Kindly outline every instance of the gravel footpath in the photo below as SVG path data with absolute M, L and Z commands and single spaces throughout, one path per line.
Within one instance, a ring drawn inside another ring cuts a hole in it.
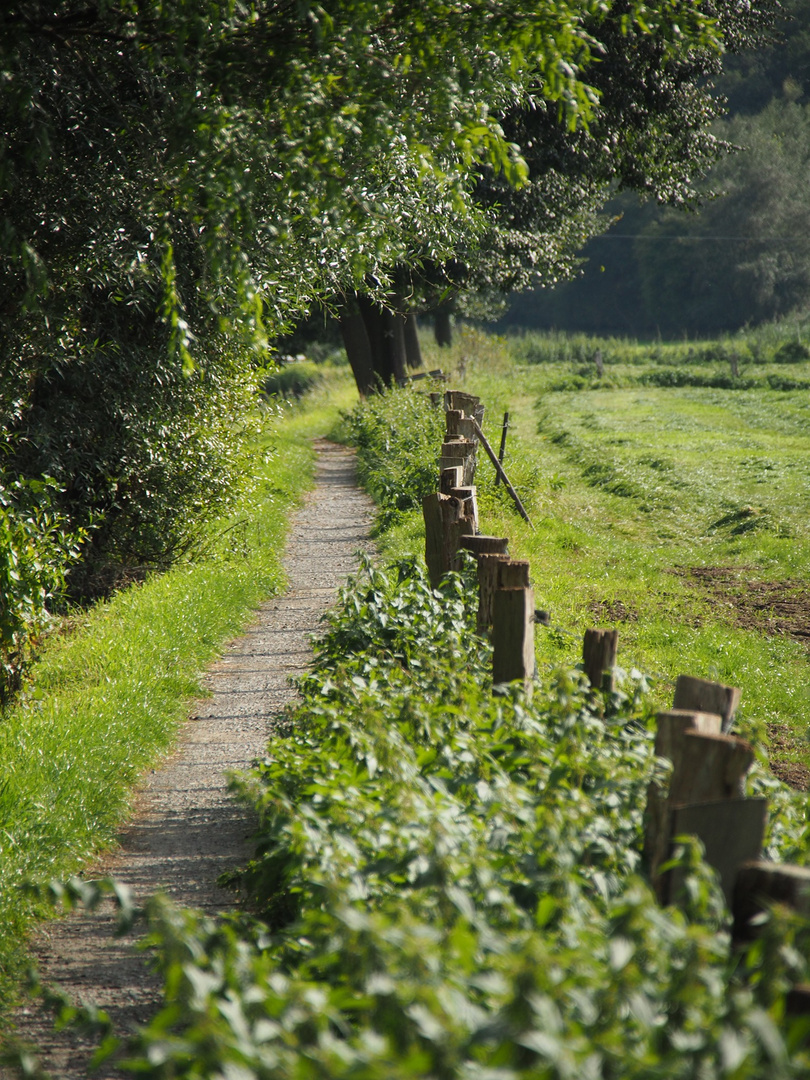
M 262 605 L 255 621 L 244 636 L 231 643 L 205 677 L 210 696 L 197 702 L 172 757 L 146 779 L 137 799 L 134 817 L 121 833 L 119 850 L 92 871 L 92 877 L 112 874 L 129 885 L 138 900 L 160 890 L 179 903 L 213 913 L 233 906 L 233 895 L 215 885 L 217 876 L 243 862 L 251 855 L 250 836 L 253 824 L 248 811 L 227 796 L 226 772 L 245 768 L 264 752 L 279 711 L 294 695 L 288 679 L 305 670 L 311 658 L 310 638 L 337 588 L 357 566 L 359 550 L 370 550 L 371 503 L 357 487 L 353 454 L 345 448 L 319 440 L 317 484 L 293 519 L 284 565 L 290 582 L 287 593 Z M 73 999 L 96 1003 L 108 1012 L 118 1033 L 148 1020 L 160 999 L 157 983 L 131 940 L 113 939 L 114 917 L 109 907 L 95 914 L 75 914 L 49 924 L 39 935 L 35 950 L 44 980 L 68 992 Z M 32 1007 L 18 1013 L 19 1035 L 38 1047 L 43 1066 L 58 1080 L 87 1077 L 88 1048 L 75 1034 L 53 1033 L 49 1019 Z M 92 1074 L 104 1080 L 122 1075 L 109 1068 Z M 0 1070 L 4 1080 L 13 1074 Z

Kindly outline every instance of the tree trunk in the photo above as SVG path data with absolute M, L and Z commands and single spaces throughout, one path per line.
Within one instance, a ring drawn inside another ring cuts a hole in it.
M 372 350 L 364 320 L 357 306 L 353 304 L 341 310 L 339 322 L 341 333 L 348 358 L 360 396 L 366 396 L 377 389 Z
M 389 354 L 385 361 L 390 365 L 394 381 L 398 383 L 405 379 L 406 371 L 406 354 L 405 327 L 406 317 L 394 311 L 384 310 L 383 315 L 383 333 L 384 337 L 383 346 Z
M 377 390 L 383 385 L 392 385 L 405 379 L 407 358 L 406 327 L 409 317 L 380 307 L 367 296 L 359 293 L 355 303 L 346 306 L 341 313 L 340 324 L 344 343 L 359 392 L 364 396 Z
M 405 318 L 404 332 L 405 342 L 406 361 L 407 367 L 414 369 L 422 367 L 423 363 L 418 333 L 416 318 L 414 314 L 410 313 Z
M 450 347 L 452 343 L 451 304 L 443 304 L 434 311 L 434 331 L 436 343 L 439 347 Z
M 398 378 L 404 377 L 404 344 L 399 357 L 395 355 L 395 342 L 397 337 L 392 314 L 372 302 L 368 297 L 361 294 L 358 298 L 358 305 L 364 322 L 370 345 L 373 367 L 378 383 L 384 385 L 393 385 Z

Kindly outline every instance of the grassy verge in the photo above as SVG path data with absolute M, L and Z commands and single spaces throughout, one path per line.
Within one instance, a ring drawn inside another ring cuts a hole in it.
M 485 459 L 478 472 L 482 530 L 510 537 L 513 555 L 530 559 L 538 606 L 551 612 L 551 628 L 537 628 L 540 664 L 572 663 L 577 657 L 583 630 L 593 625 L 619 625 L 621 664 L 650 674 L 656 705 L 669 704 L 675 678 L 681 671 L 742 686 L 741 729 L 769 754 L 776 773 L 804 788 L 810 778 L 810 749 L 807 738 L 810 674 L 807 646 L 789 632 L 808 602 L 810 542 L 806 495 L 810 478 L 810 391 L 730 390 L 714 387 L 610 384 L 611 364 L 606 362 L 604 382 L 597 379 L 594 366 L 584 389 L 570 389 L 570 377 L 596 346 L 582 344 L 573 358 L 538 336 L 506 341 L 467 331 L 449 354 L 425 344 L 426 364 L 464 371 L 451 384 L 479 395 L 488 409 L 485 427 L 496 442 L 503 410 L 511 410 L 506 466 L 532 515 L 534 532 L 518 518 Z M 380 540 L 386 552 L 420 551 L 424 539 L 420 514 L 415 510 L 392 517 L 392 527 Z M 621 361 L 638 378 L 667 361 L 678 372 L 677 357 L 659 346 L 638 347 Z M 788 365 L 797 378 L 810 374 L 810 365 L 805 362 Z M 758 371 L 780 346 L 771 342 Z
M 238 513 L 212 530 L 208 555 L 193 565 L 182 566 L 121 593 L 74 620 L 48 642 L 22 701 L 4 716 L 0 736 L 0 1008 L 8 1008 L 24 958 L 24 941 L 33 921 L 41 914 L 19 887 L 26 881 L 41 882 L 71 874 L 98 850 L 114 843 L 116 827 L 127 814 L 133 788 L 142 772 L 170 747 L 192 696 L 200 692 L 199 675 L 224 642 L 240 631 L 259 601 L 284 588 L 280 560 L 290 512 L 312 480 L 314 458 L 311 437 L 326 434 L 334 424 L 338 408 L 352 399 L 351 385 L 341 372 L 314 395 L 307 409 L 286 406 L 280 415 L 268 419 L 263 441 L 246 451 L 246 464 L 256 480 Z

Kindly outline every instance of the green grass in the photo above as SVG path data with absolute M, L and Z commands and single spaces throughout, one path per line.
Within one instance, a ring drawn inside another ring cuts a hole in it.
M 227 641 L 241 630 L 259 601 L 283 589 L 284 581 L 280 560 L 290 512 L 312 480 L 314 459 L 311 437 L 328 433 L 335 423 L 339 407 L 349 405 L 355 394 L 345 372 L 335 372 L 305 407 L 286 407 L 268 417 L 265 440 L 248 454 L 256 481 L 238 514 L 212 531 L 208 554 L 204 560 L 155 576 L 70 621 L 45 646 L 23 700 L 3 717 L 0 738 L 0 1010 L 9 1008 L 25 958 L 24 940 L 39 912 L 20 887 L 26 882 L 43 882 L 75 872 L 96 852 L 115 843 L 116 828 L 127 815 L 134 786 L 143 772 L 170 749 L 191 697 L 200 693 L 199 675 Z
M 733 594 L 711 592 L 683 570 L 693 567 L 736 567 L 744 594 L 747 582 L 807 582 L 810 563 L 810 391 L 736 390 L 694 386 L 654 387 L 642 383 L 643 373 L 697 346 L 637 346 L 612 386 L 591 378 L 583 390 L 563 389 L 575 363 L 597 347 L 581 340 L 581 355 L 553 360 L 554 336 L 502 339 L 467 330 L 448 354 L 425 343 L 426 364 L 449 370 L 462 364 L 449 385 L 480 395 L 487 408 L 485 429 L 496 443 L 504 409 L 511 411 L 506 467 L 532 515 L 534 532 L 517 517 L 502 488 L 494 489 L 491 465 L 484 458 L 478 473 L 482 531 L 509 536 L 513 555 L 530 559 L 537 605 L 550 610 L 552 628 L 537 628 L 538 653 L 541 664 L 576 661 L 584 628 L 612 624 L 620 628 L 620 664 L 651 674 L 658 705 L 669 705 L 675 677 L 682 672 L 732 683 L 744 689 L 739 727 L 764 749 L 769 745 L 776 767 L 809 766 L 810 658 L 806 647 L 788 636 L 773 636 L 742 626 Z M 382 539 L 387 551 L 421 549 L 421 522 L 412 514 Z M 798 378 L 810 376 L 810 364 L 777 365 Z M 766 374 L 778 366 L 762 362 Z M 779 340 L 767 342 L 772 354 Z M 636 385 L 625 385 L 632 372 Z

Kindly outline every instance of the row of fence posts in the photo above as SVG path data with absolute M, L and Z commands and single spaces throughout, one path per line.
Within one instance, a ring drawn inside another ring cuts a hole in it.
M 672 708 L 657 715 L 656 754 L 672 763 L 668 786 L 649 785 L 644 850 L 653 886 L 660 903 L 678 903 L 683 872 L 667 867 L 678 836 L 696 835 L 702 843 L 707 863 L 715 868 L 734 919 L 733 934 L 740 943 L 755 937 L 758 921 L 753 918 L 774 904 L 782 904 L 810 916 L 810 869 L 761 859 L 767 816 L 767 799 L 745 796 L 745 776 L 755 757 L 750 743 L 730 733 L 741 694 L 740 689 L 682 674 L 676 682 Z M 446 432 L 439 460 L 439 490 L 423 498 L 426 564 L 432 585 L 437 586 L 445 573 L 459 568 L 463 549 L 476 558 L 479 590 L 477 630 L 491 639 L 493 684 L 520 682 L 530 695 L 535 672 L 534 625 L 538 616 L 527 561 L 510 558 L 507 539 L 481 533 L 475 482 L 478 446 L 483 443 L 495 465 L 496 460 L 482 431 L 484 408 L 476 396 L 451 390 L 431 394 L 432 402 L 445 410 Z M 619 637 L 615 629 L 589 629 L 584 634 L 582 667 L 594 691 L 612 692 Z M 810 985 L 797 986 L 787 999 L 791 1013 L 810 1014 Z M 511 488 L 500 463 L 495 468 Z

